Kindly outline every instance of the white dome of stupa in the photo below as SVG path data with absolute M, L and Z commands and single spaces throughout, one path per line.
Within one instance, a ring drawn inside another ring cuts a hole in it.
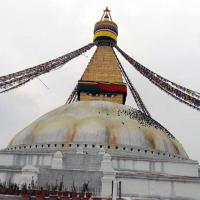
M 187 157 L 187 155 L 181 144 L 163 127 L 156 121 L 137 110 L 129 106 L 103 101 L 82 101 L 71 104 L 66 104 L 42 116 L 20 132 L 11 140 L 9 147 L 20 145 L 31 145 L 36 144 L 61 143 L 65 144 L 70 143 L 83 143 L 110 145 L 118 145 L 133 146 L 166 152 L 182 156 L 183 157 Z

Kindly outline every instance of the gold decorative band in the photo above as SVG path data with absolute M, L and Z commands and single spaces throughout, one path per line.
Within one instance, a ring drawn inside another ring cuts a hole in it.
M 94 39 L 95 41 L 97 37 L 106 37 L 104 36 L 112 38 L 114 41 L 117 41 L 117 35 L 112 32 L 111 32 L 107 30 L 101 30 L 103 31 L 99 31 L 95 32 L 94 37 Z

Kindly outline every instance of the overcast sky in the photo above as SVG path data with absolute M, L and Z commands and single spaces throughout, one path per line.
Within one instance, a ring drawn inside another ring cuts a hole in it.
M 200 91 L 200 28 L 199 24 L 200 20 L 200 0 L 123 0 L 123 1 L 111 0 L 0 0 L 0 76 L 42 63 L 81 47 L 92 41 L 94 24 L 101 18 L 102 12 L 107 5 L 111 10 L 111 14 L 114 21 L 118 24 L 119 30 L 118 45 L 127 53 L 138 61 L 159 74 L 170 80 L 194 90 Z M 5 94 L 0 94 L 0 131 L 1 137 L 0 144 L 0 148 L 5 148 L 15 134 L 40 116 L 57 107 L 63 105 L 86 67 L 90 57 L 96 48 L 84 54 L 89 57 L 81 56 L 68 63 L 62 68 L 39 77 L 48 86 L 49 90 L 37 79 L 20 88 Z M 170 131 L 181 142 L 191 159 L 200 160 L 200 113 L 176 101 L 161 91 L 144 78 L 134 69 L 120 56 L 119 57 L 129 76 L 140 93 L 143 100 L 153 117 Z M 127 105 L 135 106 L 129 93 Z

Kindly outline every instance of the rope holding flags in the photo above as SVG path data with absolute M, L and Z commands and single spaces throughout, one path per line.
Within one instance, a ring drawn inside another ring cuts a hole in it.
M 33 67 L 3 76 L 0 77 L 0 93 L 4 93 L 22 86 L 37 77 L 41 75 L 49 72 L 63 66 L 65 64 L 74 58 L 75 58 L 82 54 L 93 47 L 97 43 L 95 42 L 87 44 L 81 48 L 64 55 L 52 60 Z M 159 88 L 177 100 L 197 110 L 200 110 L 200 93 L 189 89 L 173 82 L 155 73 L 139 63 L 128 55 L 121 49 L 117 45 L 113 44 L 113 45 L 130 64 L 145 77 L 151 82 Z M 149 116 L 151 116 L 142 100 L 137 91 L 134 87 L 132 83 L 124 69 L 119 60 L 115 54 L 119 64 L 121 72 L 128 85 L 138 107 L 142 112 Z M 98 89 L 111 91 L 124 89 L 122 85 L 116 85 L 116 83 L 109 85 L 103 83 L 97 83 Z M 68 99 L 66 103 L 70 103 L 78 100 L 78 87 L 77 85 Z
M 128 55 L 116 45 L 115 46 L 115 47 L 126 60 L 138 71 L 145 77 L 155 85 L 177 100 L 197 110 L 200 110 L 200 93 L 189 89 L 179 85 L 171 81 L 170 81 L 155 73 L 139 63 Z
M 115 55 L 120 67 L 120 70 L 123 76 L 127 83 L 129 88 L 136 103 L 140 111 L 147 115 L 147 116 L 151 117 L 151 116 L 145 105 L 142 100 L 139 94 L 135 88 L 134 87 L 128 76 L 123 67 L 116 54 L 114 50 Z
M 77 88 L 77 84 L 74 89 L 70 95 L 66 102 L 66 104 L 69 104 L 77 101 L 78 99 Z
M 25 84 L 31 80 L 41 75 L 49 72 L 52 70 L 54 70 L 61 66 L 62 66 L 74 58 L 78 57 L 80 55 L 90 49 L 96 44 L 94 43 L 89 43 L 89 44 L 77 50 L 73 51 L 69 53 L 47 62 L 41 64 L 33 67 L 10 74 L 3 76 L 0 77 L 0 93 L 2 93 L 7 92 L 13 89 L 15 89 Z

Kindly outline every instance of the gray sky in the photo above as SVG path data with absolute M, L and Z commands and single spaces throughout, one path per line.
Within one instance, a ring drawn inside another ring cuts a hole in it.
M 199 77 L 200 69 L 200 28 L 199 24 L 200 18 L 200 0 L 125 0 L 121 1 L 113 0 L 19 0 L 0 0 L 0 75 L 3 75 L 36 65 L 62 55 L 78 48 L 92 41 L 94 24 L 99 20 L 102 14 L 102 10 L 108 5 L 111 10 L 112 18 L 118 24 L 119 30 L 118 45 L 130 55 L 138 61 L 159 74 L 170 80 L 194 90 L 200 91 Z M 66 64 L 63 68 L 39 77 L 50 88 L 48 89 L 37 79 L 20 88 L 0 96 L 0 131 L 1 137 L 0 144 L 0 148 L 4 148 L 15 134 L 40 116 L 57 107 L 63 105 L 86 67 L 89 59 L 84 56 L 80 56 Z M 154 118 L 174 134 L 184 147 L 191 158 L 200 161 L 200 133 L 199 129 L 200 117 L 200 113 L 176 101 L 161 91 L 144 78 L 134 69 L 119 55 L 121 61 L 142 98 Z M 129 94 L 127 104 L 134 106 L 133 100 Z M 91 56 L 95 48 L 85 54 Z

